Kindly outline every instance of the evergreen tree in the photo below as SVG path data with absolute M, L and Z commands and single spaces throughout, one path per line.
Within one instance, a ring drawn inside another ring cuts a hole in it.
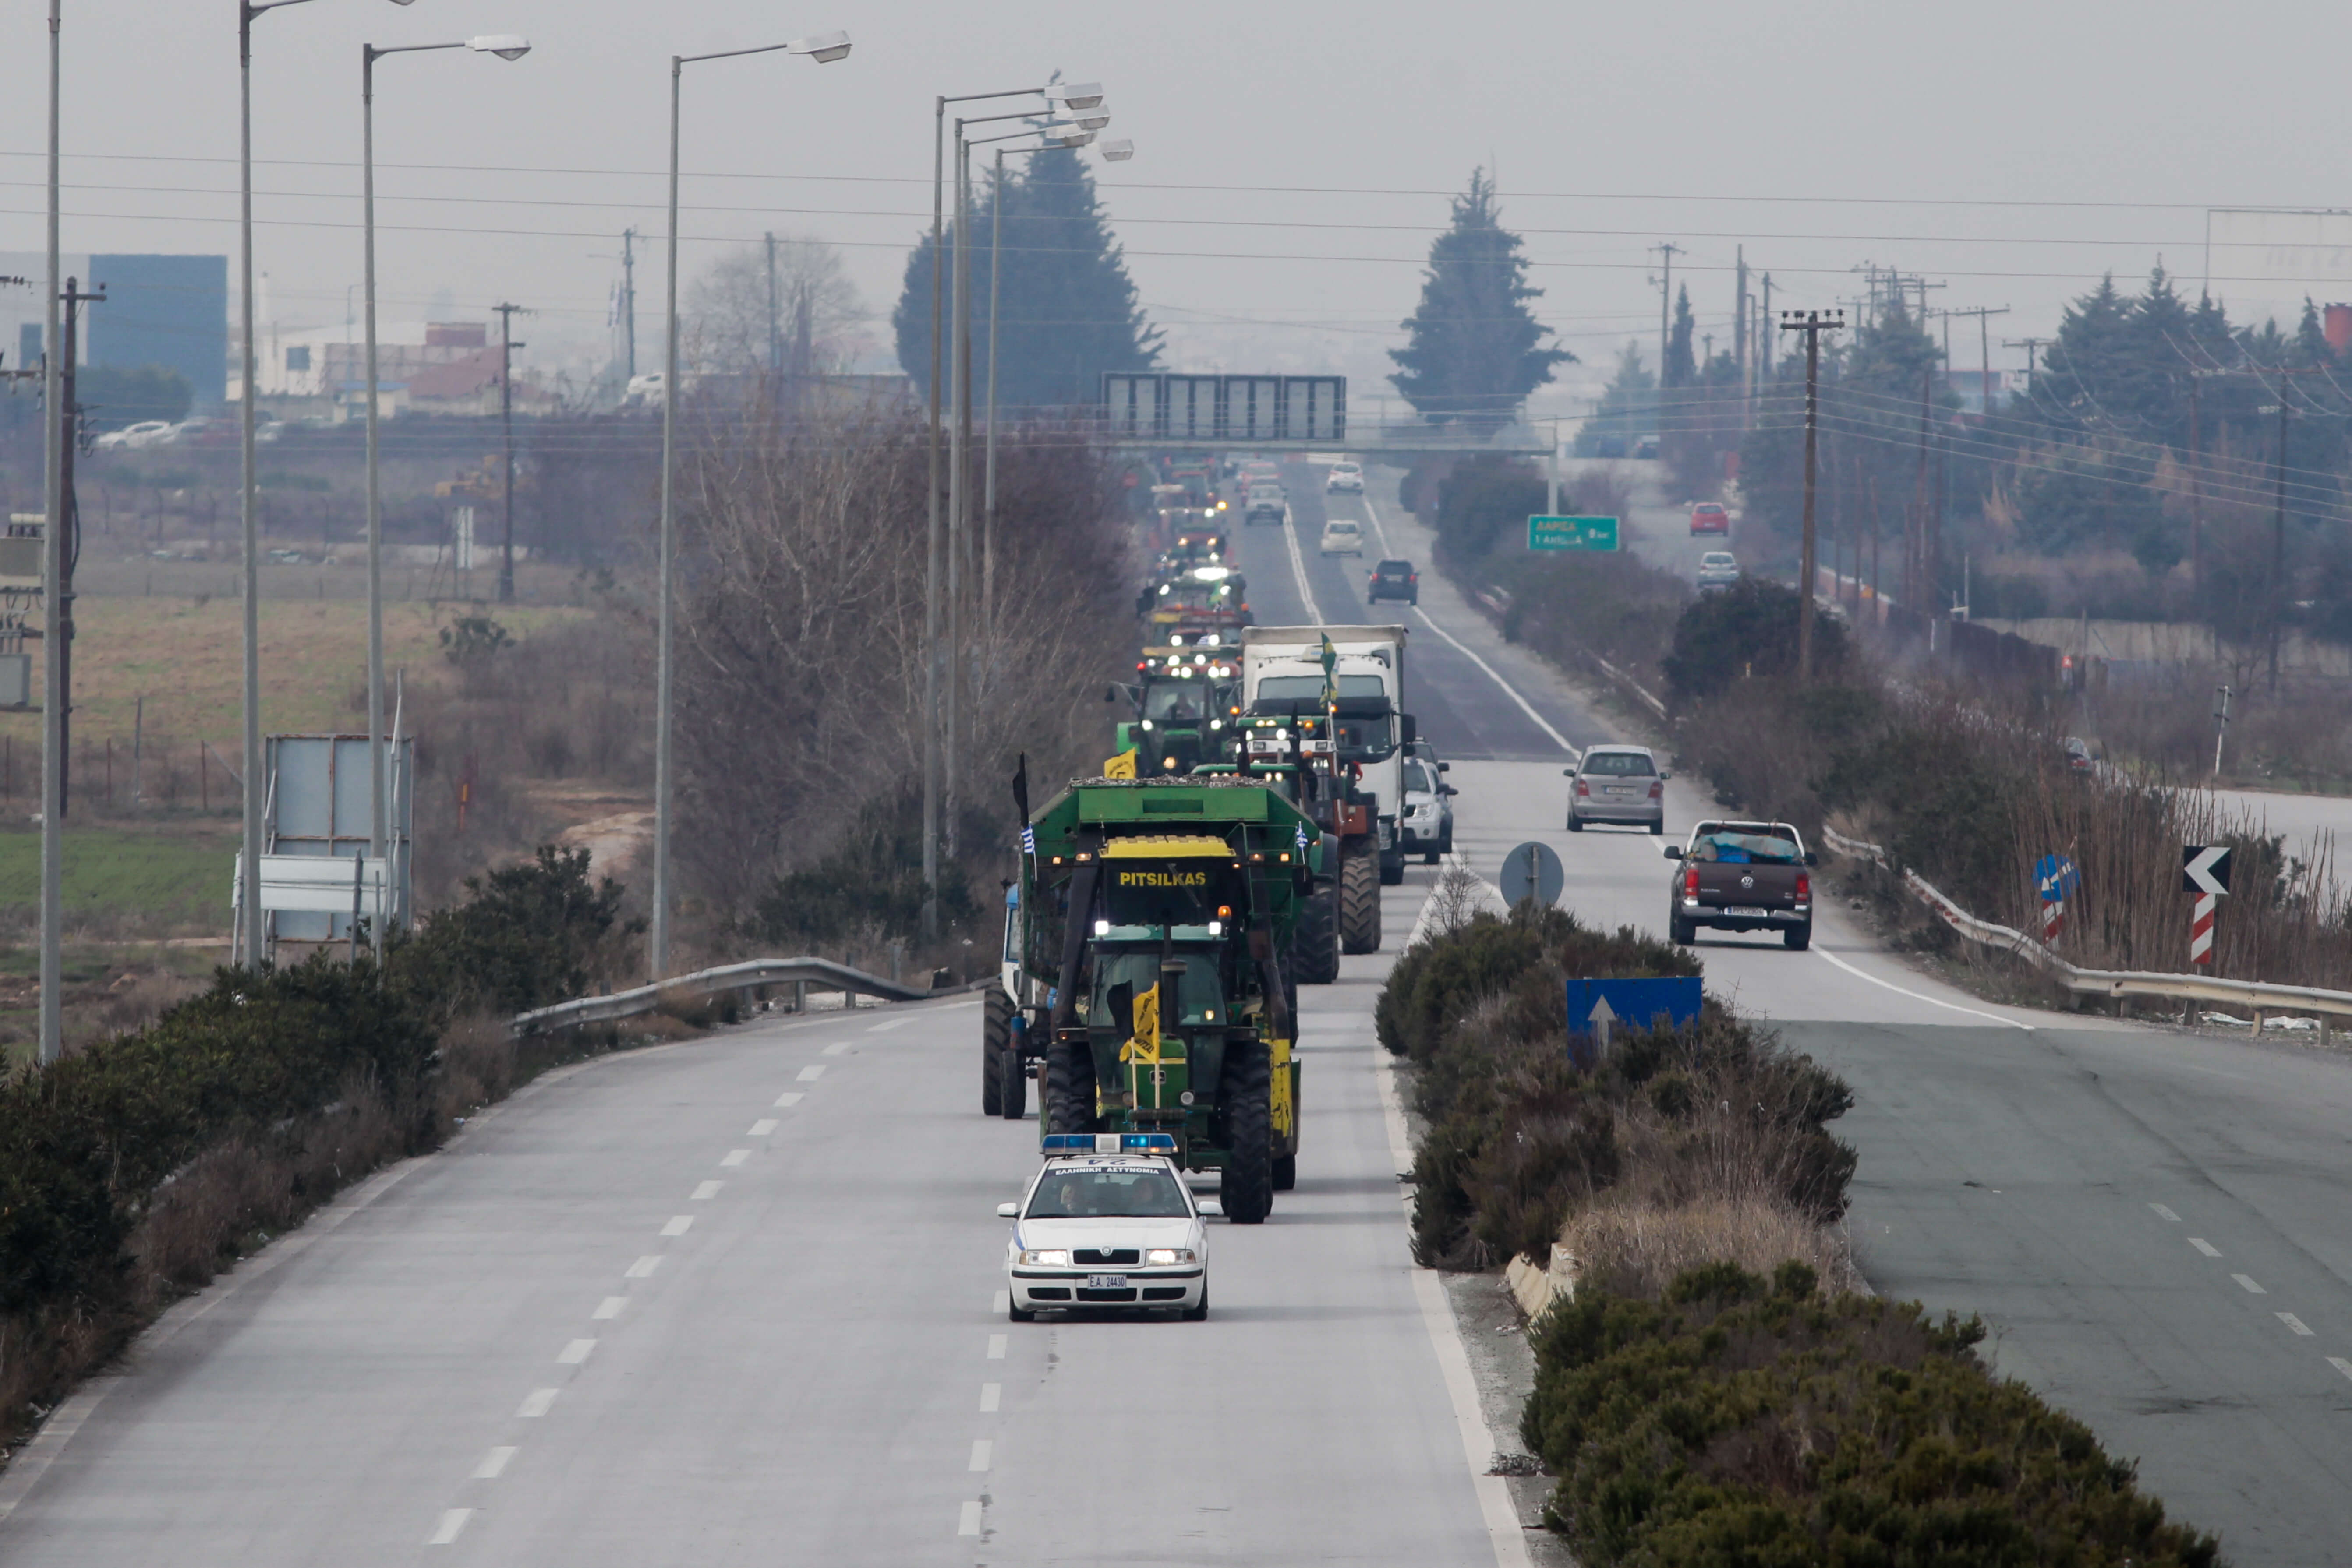
M 1654 426 L 1657 403 L 1657 384 L 1643 356 L 1638 342 L 1628 341 L 1594 415 L 1580 426 L 1573 447 L 1576 457 L 1626 456 L 1634 437 Z
M 1161 333 L 1144 314 L 1085 163 L 1075 151 L 1056 149 L 1031 154 L 1022 173 L 1008 172 L 1003 192 L 990 192 L 977 158 L 970 267 L 973 397 L 983 399 L 988 366 L 987 321 L 992 231 L 1000 216 L 1004 226 L 998 335 L 1003 362 L 998 377 L 998 404 L 1007 411 L 1087 405 L 1098 399 L 1103 372 L 1149 370 L 1158 363 Z M 900 365 L 927 395 L 930 374 L 933 247 L 927 233 L 910 254 L 893 321 Z M 947 250 L 951 265 L 955 236 L 950 230 Z M 942 353 L 943 374 L 952 353 Z M 952 291 L 952 274 L 942 281 Z
M 1543 292 L 1528 285 L 1521 239 L 1501 226 L 1493 186 L 1481 169 L 1475 172 L 1467 193 L 1453 201 L 1451 226 L 1433 243 L 1418 310 L 1402 324 L 1409 338 L 1405 348 L 1389 351 L 1400 369 L 1391 379 L 1400 392 L 1426 418 L 1493 428 L 1508 422 L 1530 391 L 1550 380 L 1554 366 L 1576 358 L 1566 350 L 1538 346 L 1551 334 L 1534 317 L 1528 303 Z
M 1691 385 L 1696 378 L 1696 357 L 1693 343 L 1695 321 L 1685 284 L 1678 292 L 1662 373 L 1663 385 L 1669 389 Z

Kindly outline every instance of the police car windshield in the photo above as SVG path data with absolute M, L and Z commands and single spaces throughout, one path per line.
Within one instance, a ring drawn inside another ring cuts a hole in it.
M 1169 1170 L 1160 1167 L 1139 1168 L 1074 1168 L 1049 1172 L 1034 1191 L 1024 1217 L 1031 1219 L 1074 1218 L 1188 1218 L 1192 1212 L 1180 1184 Z

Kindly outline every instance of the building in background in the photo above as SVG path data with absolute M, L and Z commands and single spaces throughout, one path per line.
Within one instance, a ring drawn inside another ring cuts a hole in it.
M 126 371 L 158 364 L 187 377 L 196 408 L 216 407 L 226 400 L 228 379 L 228 260 L 226 256 L 79 253 L 61 257 L 62 272 L 89 290 L 103 286 L 107 302 L 89 308 L 80 341 L 80 363 Z M 0 252 L 0 278 L 22 278 L 26 283 L 0 283 L 0 350 L 8 369 L 26 368 L 37 355 L 46 318 L 46 255 L 38 252 Z

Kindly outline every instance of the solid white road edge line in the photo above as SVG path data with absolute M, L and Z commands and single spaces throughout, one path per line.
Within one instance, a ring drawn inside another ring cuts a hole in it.
M 1993 1023 L 2028 1032 L 2035 1032 L 2035 1026 L 1977 1009 L 1940 1000 L 1895 984 L 1870 974 L 1823 949 L 1812 947 L 1811 952 L 1817 956 L 1857 978 L 1916 1001 L 1985 1019 Z
M 1443 1285 L 1433 1271 L 1418 1267 L 1408 1258 L 1406 1264 L 1425 1329 L 1454 1411 L 1465 1457 L 1497 1568 L 1530 1568 L 1531 1561 L 1517 1512 L 1505 1479 L 1488 1474 L 1496 1451 L 1483 1412 L 1458 1325 Z M 1384 1046 L 1373 1044 L 1374 1067 L 1394 1170 L 1410 1170 L 1412 1156 L 1407 1127 Z
M 1528 700 L 1483 658 L 1438 624 L 1416 604 L 1409 607 L 1423 625 L 1471 661 L 1484 673 L 1534 722 L 1570 756 L 1579 755 L 1579 751 L 1531 705 Z M 1381 536 L 1383 552 L 1389 550 L 1384 529 L 1379 522 L 1376 511 L 1366 498 L 1364 510 Z
M 1328 624 L 1323 616 L 1307 579 L 1302 555 L 1297 540 L 1294 515 L 1286 502 L 1281 527 L 1294 574 L 1305 608 L 1315 625 L 1319 626 Z M 1244 528 L 1251 526 L 1244 521 Z

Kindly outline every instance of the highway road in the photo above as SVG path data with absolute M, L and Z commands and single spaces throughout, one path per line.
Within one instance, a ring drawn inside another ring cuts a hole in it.
M 1340 984 L 1303 993 L 1306 1141 L 1299 1184 L 1263 1227 L 1215 1226 L 1210 1321 L 1007 1323 L 999 1294 L 1004 1225 L 992 1212 L 1034 1168 L 1034 1131 L 982 1118 L 971 1085 L 978 1008 L 962 1001 L 762 1023 L 553 1074 L 472 1124 L 446 1153 L 394 1169 L 175 1314 L 170 1327 L 1 1479 L 0 1568 L 251 1568 L 434 1560 L 575 1568 L 777 1557 L 829 1563 L 1514 1563 L 1517 1527 L 1468 1450 L 1513 1436 L 1478 1427 L 1444 1295 L 1410 1267 L 1369 1013 L 1379 983 L 1435 872 L 1416 864 L 1385 899 L 1390 952 L 1344 960 Z M 2089 1421 L 2178 1513 L 2221 1532 L 2239 1564 L 2321 1564 L 2352 1553 L 2352 1228 L 2341 1222 L 2352 1079 L 2332 1056 L 1984 1005 L 1884 952 L 1832 906 L 1805 954 L 1739 936 L 1703 943 L 1708 983 L 1848 1077 L 1861 1100 L 1838 1130 L 1861 1151 L 1851 1229 L 1878 1289 L 1989 1319 L 1994 1361 Z M 1567 751 L 1615 730 L 1425 570 L 1409 661 L 1412 707 L 1454 763 L 1459 847 L 1489 876 L 1508 847 L 1536 837 L 1561 852 L 1580 914 L 1657 929 L 1668 868 L 1646 834 L 1561 830 Z M 1278 529 L 1235 530 L 1260 619 L 1360 619 L 1362 570 L 1313 553 L 1324 500 L 1312 470 L 1293 465 L 1297 558 Z M 1331 497 L 1395 552 L 1428 563 L 1428 539 L 1378 479 L 1370 502 Z M 1669 809 L 1685 826 L 1706 797 L 1677 777 Z

